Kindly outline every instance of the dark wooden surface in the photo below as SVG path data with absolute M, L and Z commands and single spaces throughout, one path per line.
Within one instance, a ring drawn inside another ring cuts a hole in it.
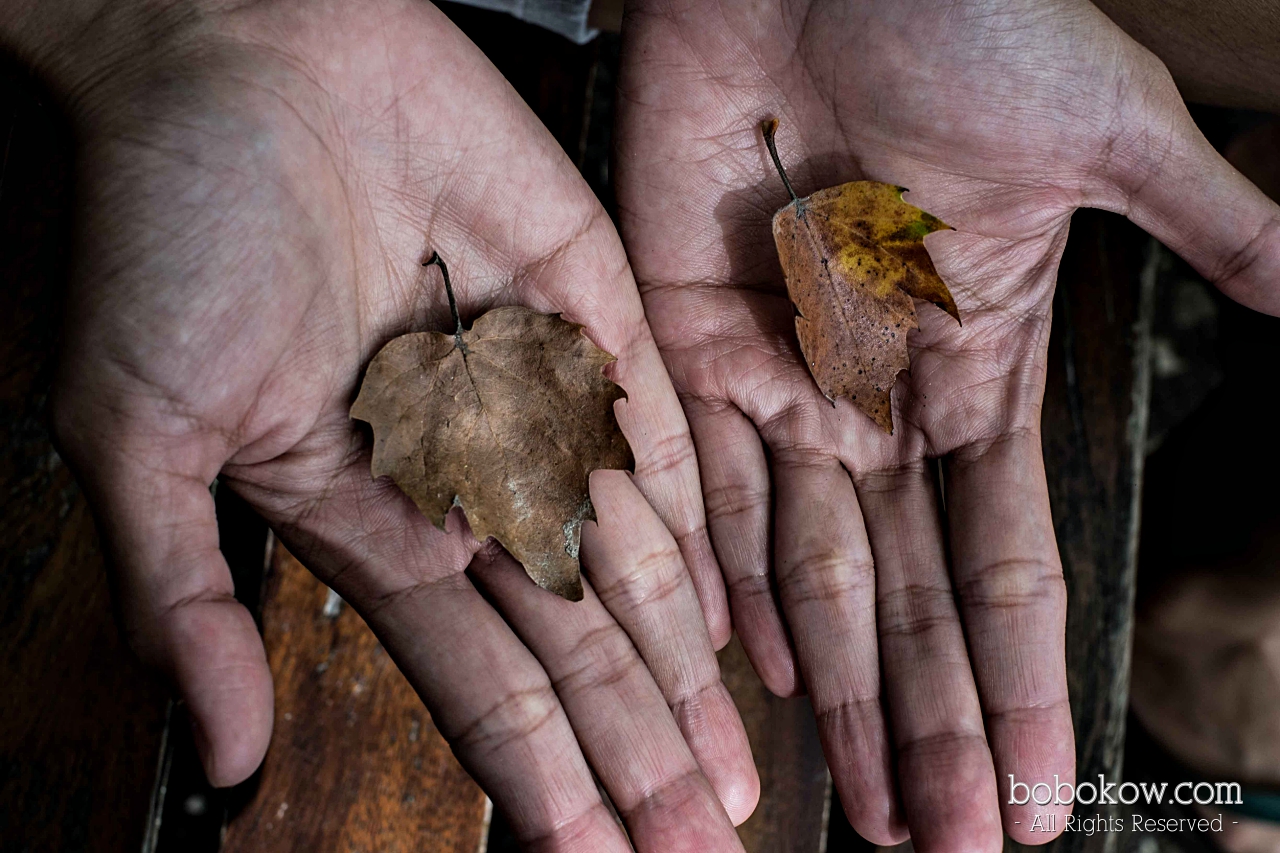
M 60 292 L 65 274 L 71 191 L 68 134 L 18 70 L 0 64 L 0 325 L 0 748 L 0 851 L 140 850 L 167 705 L 165 692 L 138 664 L 124 646 L 113 623 L 106 574 L 86 503 L 50 444 L 44 428 L 44 404 L 51 373 Z
M 275 684 L 275 730 L 254 798 L 230 821 L 222 849 L 226 853 L 290 850 L 342 853 L 349 851 L 431 851 L 435 853 L 476 853 L 484 834 L 485 796 L 459 765 L 419 699 L 360 617 L 333 595 L 282 547 L 276 546 L 267 583 L 263 613 L 264 639 Z

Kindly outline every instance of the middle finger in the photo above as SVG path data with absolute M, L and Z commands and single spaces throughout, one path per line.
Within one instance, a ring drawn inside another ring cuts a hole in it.
M 1002 841 L 993 762 L 984 732 L 983 715 L 948 574 L 937 494 L 928 461 L 920 457 L 908 463 L 855 475 L 876 565 L 878 639 L 885 672 L 885 690 L 897 753 L 897 772 L 914 847 L 922 853 L 953 850 L 999 850 Z
M 481 552 L 473 562 L 470 570 L 547 672 L 583 750 L 619 812 L 638 851 L 707 851 L 711 853 L 741 853 L 742 848 L 730 819 L 691 754 L 662 695 L 627 636 L 615 622 L 585 581 L 583 601 L 569 603 L 536 587 L 508 554 Z
M 894 844 L 906 837 L 894 789 L 889 738 L 880 699 L 880 678 L 875 635 L 875 579 L 857 497 L 848 473 L 837 459 L 820 451 L 797 447 L 776 439 L 772 442 L 776 499 L 776 573 L 779 596 L 794 639 L 800 669 L 811 698 L 832 777 L 854 829 L 876 844 Z

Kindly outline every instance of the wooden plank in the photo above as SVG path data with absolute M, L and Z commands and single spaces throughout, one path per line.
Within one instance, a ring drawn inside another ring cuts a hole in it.
M 0 321 L 0 560 L 0 743 L 0 850 L 138 850 L 141 845 L 167 705 L 166 693 L 127 650 L 113 621 L 104 562 L 85 501 L 49 442 L 44 426 L 44 404 L 50 380 L 68 248 L 71 175 L 70 137 L 22 72 L 0 64 Z
M 253 800 L 228 824 L 223 853 L 303 849 L 320 852 L 428 850 L 432 853 L 476 853 L 484 836 L 485 798 L 455 759 L 415 693 L 360 617 L 318 581 L 282 547 L 276 548 L 269 576 L 263 612 L 264 638 L 275 683 L 275 731 Z

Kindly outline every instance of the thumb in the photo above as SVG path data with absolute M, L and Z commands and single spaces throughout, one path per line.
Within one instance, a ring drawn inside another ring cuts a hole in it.
M 253 774 L 265 755 L 272 728 L 273 692 L 264 649 L 251 613 L 235 599 L 232 577 L 220 550 L 213 497 L 200 476 L 173 472 L 156 451 L 158 442 L 111 442 L 111 448 L 91 447 L 76 439 L 83 434 L 55 409 L 55 433 L 93 508 L 112 569 L 116 603 L 129 644 L 142 659 L 165 675 L 189 708 L 195 742 L 210 783 L 218 788 L 235 784 Z
M 1175 91 L 1170 115 L 1150 117 L 1146 126 L 1164 128 L 1159 135 L 1145 131 L 1134 136 L 1133 155 L 1121 161 L 1115 178 L 1126 198 L 1121 212 L 1180 256 L 1234 300 L 1257 311 L 1280 316 L 1280 208 L 1214 150 L 1196 126 Z

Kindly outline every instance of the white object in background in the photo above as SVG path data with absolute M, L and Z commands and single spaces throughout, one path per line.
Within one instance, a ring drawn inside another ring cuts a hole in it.
M 555 32 L 578 44 L 583 44 L 594 38 L 599 31 L 587 25 L 592 0 L 455 0 L 461 4 L 483 9 L 507 13 L 519 19 Z

